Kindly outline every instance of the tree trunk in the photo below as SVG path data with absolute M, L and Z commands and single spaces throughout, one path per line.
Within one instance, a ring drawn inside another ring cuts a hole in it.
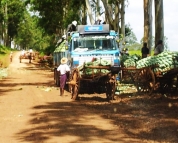
M 3 35 L 4 39 L 4 46 L 7 46 L 8 40 L 8 19 L 7 6 L 7 1 L 4 8 L 4 14 L 5 18 L 4 23 L 4 37 Z
M 93 17 L 92 14 L 91 6 L 89 0 L 85 0 L 88 14 L 89 18 L 91 24 L 95 24 L 93 23 L 95 22 Z
M 87 18 L 86 5 L 83 5 L 82 10 L 82 15 L 81 13 L 82 17 L 81 22 L 82 25 L 86 25 L 87 23 Z
M 152 42 L 152 0 L 144 0 L 144 41 L 142 42 L 146 42 L 148 46 L 150 54 L 151 54 Z
M 100 15 L 100 0 L 96 0 L 96 4 L 95 15 L 95 22 L 97 20 Z
M 122 0 L 121 5 L 121 32 L 123 36 L 122 46 L 124 47 L 125 45 L 125 0 Z M 118 28 L 119 30 L 119 26 L 118 24 Z M 118 22 L 119 24 L 119 21 Z
M 114 29 L 113 22 L 113 10 L 111 6 L 109 5 L 107 0 L 102 0 L 105 10 L 106 17 L 105 18 L 107 22 L 108 20 L 108 24 L 109 24 L 111 29 Z
M 164 22 L 163 7 L 163 0 L 157 0 L 153 1 L 155 2 L 155 46 L 159 40 L 163 40 L 164 38 Z

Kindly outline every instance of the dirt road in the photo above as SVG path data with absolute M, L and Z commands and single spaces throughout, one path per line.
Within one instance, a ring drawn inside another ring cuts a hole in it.
M 18 59 L 19 53 L 16 53 L 9 67 L 9 76 L 6 78 L 0 81 L 0 143 L 145 143 L 178 143 L 178 101 L 177 97 L 173 99 L 160 100 L 157 98 L 151 99 L 145 95 L 145 97 L 129 95 L 122 95 L 115 101 L 111 103 L 106 102 L 104 95 L 82 95 L 79 101 L 71 101 L 69 93 L 65 91 L 65 96 L 60 98 L 58 88 L 54 86 L 53 75 L 52 71 L 38 66 L 33 60 L 31 64 L 24 58 L 20 64 Z

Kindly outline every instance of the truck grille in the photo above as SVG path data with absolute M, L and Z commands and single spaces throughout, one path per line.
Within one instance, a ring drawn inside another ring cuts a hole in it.
M 86 56 L 80 56 L 79 59 L 79 65 L 82 65 L 85 61 L 85 63 L 90 62 L 91 62 L 93 58 L 95 58 L 100 59 L 100 58 L 105 60 L 111 62 L 112 66 L 114 64 L 114 60 L 113 55 L 86 55 L 88 56 L 84 55 Z

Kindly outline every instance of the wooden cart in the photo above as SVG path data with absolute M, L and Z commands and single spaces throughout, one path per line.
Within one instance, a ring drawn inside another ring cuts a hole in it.
M 138 92 L 144 92 L 148 94 L 151 94 L 153 92 L 155 85 L 156 82 L 155 75 L 151 67 L 145 67 L 140 69 L 134 68 L 136 67 L 132 67 L 124 68 L 126 67 L 121 67 L 120 74 L 121 82 L 124 81 L 129 80 L 129 82 L 133 83 L 136 87 Z
M 178 83 L 178 67 L 174 67 L 174 68 L 166 70 L 166 71 L 163 72 L 165 73 L 158 73 L 160 74 L 155 73 L 155 81 L 156 81 L 155 85 L 155 89 L 157 89 L 160 93 L 164 94 L 165 93 L 172 93 L 177 91 Z
M 136 87 L 138 92 L 142 92 L 146 93 L 150 95 L 151 94 L 155 91 L 157 91 L 161 93 L 169 93 L 177 91 L 178 83 L 178 68 L 176 67 L 167 70 L 163 72 L 154 72 L 154 69 L 158 67 L 155 66 L 151 66 L 153 67 L 146 67 L 139 69 L 132 67 L 126 68 L 122 67 L 120 71 L 121 82 L 123 80 L 129 79 Z
M 71 73 L 70 76 L 69 81 L 67 82 L 69 85 L 69 89 L 72 95 L 72 99 L 74 99 L 75 100 L 78 96 L 79 93 L 83 93 L 82 92 L 87 90 L 87 94 L 89 92 L 105 92 L 108 100 L 113 99 L 114 94 L 116 89 L 116 77 L 120 69 L 120 67 L 104 66 L 86 66 L 85 63 L 84 64 L 82 67 L 83 68 L 74 68 Z M 86 71 L 88 68 L 91 69 L 92 69 L 92 74 L 88 75 Z M 110 71 L 106 73 L 102 73 L 103 68 L 104 69 Z M 93 71 L 97 70 L 97 73 Z

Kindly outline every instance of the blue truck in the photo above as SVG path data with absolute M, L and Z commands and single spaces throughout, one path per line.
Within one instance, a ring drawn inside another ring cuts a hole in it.
M 117 41 L 118 35 L 115 31 L 109 29 L 109 24 L 105 24 L 101 25 L 77 25 L 77 31 L 70 32 L 70 38 L 65 51 L 59 52 L 54 52 L 54 64 L 56 67 L 54 70 L 54 75 L 55 83 L 59 86 L 59 80 L 56 69 L 59 64 L 61 57 L 68 57 L 68 64 L 71 68 L 71 72 L 70 77 L 68 82 L 70 89 L 72 93 L 72 97 L 76 99 L 81 89 L 87 86 L 89 89 L 92 87 L 88 86 L 88 82 L 94 85 L 97 80 L 101 84 L 102 84 L 100 88 L 106 89 L 106 82 L 112 78 L 115 82 L 117 74 L 118 74 L 120 65 L 120 52 Z M 82 81 L 88 81 L 86 86 Z M 91 65 L 87 65 L 88 62 Z M 84 87 L 80 86 L 84 84 Z M 110 92 L 112 91 L 107 91 Z

